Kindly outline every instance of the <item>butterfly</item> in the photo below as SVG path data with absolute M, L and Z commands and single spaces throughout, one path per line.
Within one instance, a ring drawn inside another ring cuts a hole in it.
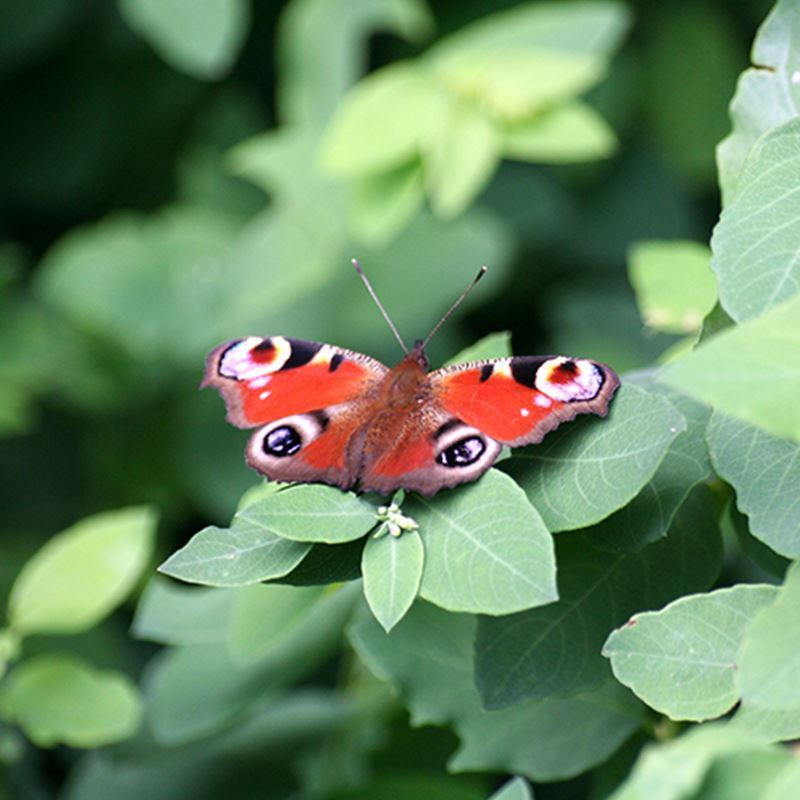
M 458 364 L 429 372 L 425 346 L 485 272 L 485 267 L 424 340 L 418 340 L 409 351 L 357 262 L 352 262 L 406 354 L 392 369 L 367 355 L 327 344 L 280 336 L 250 336 L 222 344 L 208 355 L 202 386 L 214 386 L 226 402 L 228 421 L 239 428 L 256 428 L 246 447 L 246 462 L 269 479 L 288 482 L 317 482 L 389 495 L 400 488 L 426 495 L 478 478 L 498 457 L 504 444 L 513 447 L 540 442 L 549 431 L 583 413 L 605 416 L 620 379 L 608 365 L 587 359 L 562 356 L 517 356 Z

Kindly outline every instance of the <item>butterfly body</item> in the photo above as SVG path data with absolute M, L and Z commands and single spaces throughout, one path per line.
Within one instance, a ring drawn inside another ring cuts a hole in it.
M 246 448 L 247 463 L 273 481 L 317 482 L 387 494 L 401 488 L 427 494 L 477 478 L 492 465 L 504 446 L 539 442 L 549 430 L 583 412 L 604 416 L 619 381 L 612 369 L 597 362 L 560 356 L 516 357 L 459 364 L 430 372 L 421 341 L 392 369 L 368 356 L 326 344 L 276 336 L 249 337 L 222 345 L 209 354 L 203 384 L 216 387 L 226 401 L 229 421 L 240 427 L 257 428 Z

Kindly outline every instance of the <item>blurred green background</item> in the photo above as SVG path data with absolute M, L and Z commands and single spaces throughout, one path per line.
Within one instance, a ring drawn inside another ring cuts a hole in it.
M 657 239 L 707 242 L 720 207 L 713 148 L 731 129 L 726 110 L 756 31 L 771 3 L 719 0 L 577 4 L 576 19 L 599 14 L 610 26 L 604 41 L 565 41 L 565 64 L 538 66 L 543 77 L 575 72 L 574 82 L 552 97 L 525 97 L 533 82 L 521 67 L 519 85 L 473 86 L 469 59 L 447 74 L 449 35 L 498 11 L 525 12 L 532 4 L 403 0 L 295 0 L 288 2 L 120 0 L 116 3 L 6 0 L 0 6 L 0 84 L 5 110 L 0 143 L 0 596 L 5 598 L 22 566 L 51 536 L 91 513 L 134 505 L 153 505 L 160 519 L 152 567 L 206 523 L 226 523 L 244 491 L 259 482 L 242 464 L 243 435 L 226 425 L 218 396 L 197 391 L 206 352 L 222 340 L 252 334 L 280 334 L 327 341 L 394 363 L 399 350 L 348 263 L 358 256 L 407 341 L 424 335 L 484 262 L 490 273 L 430 348 L 434 367 L 486 333 L 509 330 L 516 353 L 563 352 L 605 360 L 621 372 L 649 365 L 679 338 L 644 327 L 628 277 L 628 252 L 637 241 Z M 354 111 L 344 92 L 365 75 L 405 60 L 453 79 L 453 91 L 499 109 L 491 124 L 523 142 L 488 153 L 481 124 L 450 117 L 422 161 L 408 150 L 403 126 L 416 122 L 415 98 Z M 137 679 L 157 648 L 128 636 L 132 605 L 118 610 L 91 631 L 57 644 Z M 41 751 L 24 744 L 9 757 L 20 796 L 55 797 L 81 754 L 66 747 Z M 594 121 L 571 141 L 568 126 L 544 143 L 515 127 L 578 99 Z M 410 736 L 432 766 L 441 765 L 453 741 L 448 732 L 409 732 L 401 725 L 388 736 L 396 752 Z M 34 637 L 25 645 L 35 652 L 53 645 Z M 327 665 L 320 679 L 333 678 L 337 665 Z

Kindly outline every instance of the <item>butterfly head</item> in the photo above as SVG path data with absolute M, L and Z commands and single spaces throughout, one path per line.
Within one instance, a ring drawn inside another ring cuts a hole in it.
M 429 368 L 429 362 L 425 352 L 425 340 L 418 339 L 414 343 L 413 347 L 406 357 L 406 359 L 416 364 L 426 372 Z

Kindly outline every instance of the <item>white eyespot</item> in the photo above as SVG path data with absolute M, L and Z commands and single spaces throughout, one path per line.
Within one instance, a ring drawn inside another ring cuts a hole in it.
M 549 398 L 542 394 L 537 394 L 533 399 L 534 404 L 543 408 L 549 408 L 552 404 L 552 402 Z
M 264 400 L 268 398 L 271 394 L 271 390 L 267 390 L 265 391 L 260 393 L 259 395 L 259 399 Z
M 281 369 L 291 355 L 292 346 L 284 337 L 274 336 L 267 340 L 260 337 L 247 337 L 231 347 L 223 354 L 219 367 L 219 372 L 222 376 L 242 381 L 254 381 L 265 377 Z M 254 356 L 253 352 L 257 347 L 263 346 L 268 341 L 272 349 L 264 352 L 269 354 L 266 359 L 260 359 Z
M 602 372 L 593 362 L 583 359 L 573 359 L 562 356 L 550 359 L 542 364 L 537 370 L 534 385 L 538 391 L 554 400 L 565 403 L 590 400 L 597 396 L 603 384 L 604 377 Z
M 251 380 L 248 384 L 249 388 L 255 389 L 259 389 L 267 386 L 271 379 L 268 375 Z
M 526 408 L 521 408 L 520 410 L 520 414 L 524 417 L 526 417 L 530 415 L 530 411 Z

